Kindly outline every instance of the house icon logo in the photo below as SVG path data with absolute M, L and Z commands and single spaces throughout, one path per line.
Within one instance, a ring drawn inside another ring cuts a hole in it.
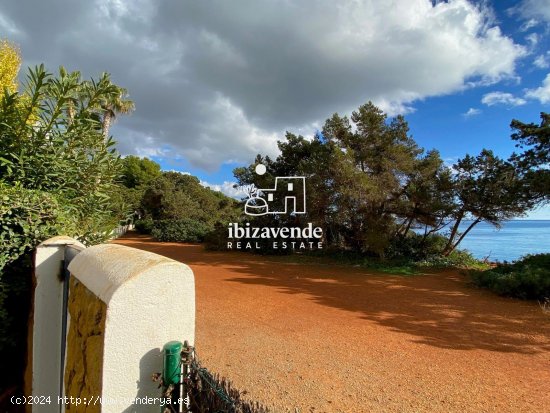
M 285 177 L 276 177 L 274 188 L 263 189 L 257 188 L 249 192 L 249 197 L 245 204 L 245 214 L 251 216 L 257 216 L 281 214 L 306 214 L 306 196 L 305 177 L 295 176 L 287 176 Z M 266 171 L 265 165 L 260 164 L 256 166 L 256 173 L 263 175 Z

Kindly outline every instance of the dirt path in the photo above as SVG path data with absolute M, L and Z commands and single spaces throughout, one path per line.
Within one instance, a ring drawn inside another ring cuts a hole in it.
M 205 252 L 202 246 L 153 242 L 143 237 L 130 236 L 116 242 L 158 253 L 188 264 L 195 272 L 197 297 L 196 346 L 200 357 L 208 368 L 230 378 L 237 387 L 247 391 L 249 397 L 272 407 L 278 412 L 505 412 L 550 412 L 550 318 L 535 304 L 497 297 L 490 293 L 469 287 L 462 275 L 454 273 L 408 277 L 381 275 L 362 269 L 341 266 L 280 263 L 274 258 L 257 257 L 240 253 Z

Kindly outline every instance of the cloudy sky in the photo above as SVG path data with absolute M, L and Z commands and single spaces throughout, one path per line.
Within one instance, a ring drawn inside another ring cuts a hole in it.
M 391 114 L 405 113 L 415 139 L 426 148 L 438 148 L 449 164 L 466 153 L 476 154 L 484 146 L 505 157 L 513 151 L 509 125 L 513 117 L 526 122 L 538 122 L 540 111 L 550 112 L 550 0 L 497 1 L 363 0 L 198 1 L 186 0 L 2 0 L 0 7 L 0 36 L 20 44 L 25 66 L 43 63 L 53 72 L 60 64 L 71 70 L 80 70 L 85 77 L 97 76 L 104 71 L 110 72 L 114 81 L 128 89 L 137 109 L 131 116 L 120 118 L 112 130 L 122 154 L 135 154 L 156 159 L 164 168 L 189 172 L 230 193 L 233 167 L 249 163 L 257 153 L 277 155 L 276 141 L 284 136 L 285 130 L 311 137 L 334 111 L 345 115 L 370 99 Z M 550 207 L 530 216 L 550 218 Z

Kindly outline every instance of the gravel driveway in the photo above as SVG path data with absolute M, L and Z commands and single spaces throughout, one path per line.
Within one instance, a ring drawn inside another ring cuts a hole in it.
M 115 242 L 161 254 L 188 264 L 195 273 L 197 298 L 196 347 L 200 358 L 209 369 L 227 377 L 252 400 L 257 400 L 278 412 L 341 412 L 350 413 L 373 412 L 550 412 L 550 315 L 545 315 L 537 304 L 502 298 L 468 285 L 465 277 L 455 272 L 408 277 L 384 275 L 348 266 L 288 263 L 285 259 L 254 256 L 242 253 L 206 252 L 202 246 L 172 243 L 156 243 L 145 237 L 130 235 Z

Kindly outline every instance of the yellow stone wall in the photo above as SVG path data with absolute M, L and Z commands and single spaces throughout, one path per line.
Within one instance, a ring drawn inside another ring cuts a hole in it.
M 102 393 L 102 375 L 104 338 L 107 306 L 103 302 L 74 277 L 71 276 L 68 309 L 70 316 L 70 321 L 67 342 L 65 376 L 66 397 L 76 397 L 90 402 L 78 406 L 69 404 L 65 407 L 67 412 L 76 413 L 98 413 L 102 410 L 99 402 L 93 403 Z

